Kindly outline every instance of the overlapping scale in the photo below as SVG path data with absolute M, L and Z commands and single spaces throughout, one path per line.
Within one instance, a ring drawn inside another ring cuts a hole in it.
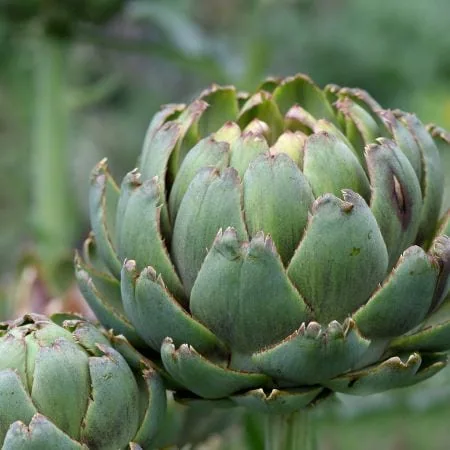
M 352 191 L 344 191 L 344 200 L 327 193 L 315 201 L 311 218 L 304 235 L 287 269 L 289 277 L 311 307 L 313 311 L 315 319 L 321 323 L 327 323 L 333 320 L 343 321 L 347 316 L 366 302 L 372 292 L 387 274 L 388 256 L 385 244 L 376 220 L 363 198 Z
M 191 293 L 191 309 L 193 316 L 203 323 L 230 347 L 232 351 L 244 354 L 250 353 L 277 342 L 293 332 L 303 322 L 309 320 L 310 316 L 309 308 L 287 277 L 280 258 L 271 239 L 259 233 L 248 243 L 241 241 L 235 229 L 229 228 L 223 232 L 219 232 L 203 264 Z
M 412 167 L 407 158 L 393 141 L 381 138 L 378 143 L 369 145 L 366 150 L 366 158 L 372 192 L 370 206 L 379 226 L 389 254 L 389 268 L 393 267 L 401 253 L 415 241 L 419 229 L 420 217 L 422 213 L 421 191 L 419 181 Z
M 137 267 L 141 270 L 151 264 L 157 272 L 161 274 L 170 290 L 181 302 L 185 302 L 185 295 L 183 287 L 166 248 L 161 232 L 161 214 L 163 202 L 159 179 L 154 178 L 137 185 L 131 180 L 130 193 L 126 188 L 122 189 L 122 193 L 127 199 L 123 217 L 121 221 L 118 252 L 121 261 L 132 259 L 136 260 Z
M 268 153 L 262 155 L 253 161 L 245 173 L 243 180 L 243 203 L 247 228 L 250 236 L 254 236 L 261 231 L 271 236 L 284 264 L 288 263 L 295 251 L 306 226 L 309 211 L 314 199 L 309 183 L 292 159 L 283 153 L 275 154 Z
M 443 169 L 440 163 L 440 158 L 438 150 L 432 138 L 424 126 L 415 115 L 397 112 L 398 117 L 407 127 L 416 141 L 421 152 L 421 157 L 423 166 L 421 182 L 423 199 L 422 213 L 420 222 L 417 242 L 420 244 L 429 244 L 432 237 L 436 230 L 436 224 L 439 217 L 443 195 L 443 186 L 444 176 Z
M 392 338 L 406 333 L 422 322 L 431 307 L 439 273 L 439 267 L 436 261 L 428 255 L 419 247 L 414 246 L 407 249 L 400 258 L 389 276 L 365 304 L 355 313 L 353 317 L 364 336 L 374 339 Z
M 121 284 L 123 301 L 125 310 L 139 333 L 150 347 L 159 351 L 163 340 L 168 336 L 172 338 L 177 345 L 188 343 L 194 346 L 203 354 L 210 354 L 224 352 L 223 344 L 206 328 L 189 315 L 172 296 L 165 286 L 161 277 L 157 275 L 153 268 L 149 267 L 139 273 L 136 269 L 136 264 L 132 259 L 125 262 L 122 272 Z
M 252 359 L 259 370 L 279 380 L 291 381 L 296 386 L 317 384 L 332 378 L 353 368 L 362 357 L 369 347 L 370 341 L 361 336 L 355 326 L 354 322 L 350 320 L 344 326 L 335 321 L 331 322 L 327 327 L 322 327 L 316 322 L 312 321 L 306 326 L 304 322 L 297 331 L 272 347 L 264 349 L 257 353 L 253 354 Z
M 114 276 L 118 277 L 120 273 L 120 261 L 117 255 L 115 245 L 115 221 L 116 211 L 120 193 L 119 189 L 115 183 L 108 170 L 106 160 L 102 160 L 94 169 L 91 176 L 91 187 L 89 193 L 89 206 L 91 226 L 95 238 L 98 251 L 105 264 Z
M 337 196 L 341 194 L 342 189 L 350 189 L 358 193 L 369 203 L 371 192 L 369 181 L 361 165 L 349 147 L 341 140 L 332 134 L 325 132 L 318 132 L 308 137 L 305 143 L 304 149 L 303 172 L 310 183 L 316 198 L 328 193 Z M 333 161 L 332 165 L 329 161 Z
M 246 240 L 247 234 L 243 218 L 241 202 L 241 190 L 240 181 L 235 169 L 231 168 L 226 169 L 220 173 L 217 169 L 206 167 L 199 171 L 191 183 L 180 205 L 174 227 L 172 239 L 172 256 L 181 278 L 187 294 L 189 295 L 208 251 L 211 247 L 218 230 L 231 226 L 235 228 L 240 240 Z
M 235 371 L 214 363 L 204 358 L 192 347 L 184 343 L 177 349 L 169 337 L 162 343 L 161 356 L 166 369 L 174 379 L 197 395 L 207 399 L 215 399 L 229 396 L 237 392 L 260 386 L 270 386 L 271 382 L 270 378 L 264 374 Z M 203 383 L 198 383 L 199 378 L 203 380 Z

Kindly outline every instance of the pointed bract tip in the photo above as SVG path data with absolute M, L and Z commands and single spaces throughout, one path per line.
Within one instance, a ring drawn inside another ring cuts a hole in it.
M 251 133 L 254 135 L 265 136 L 269 135 L 271 130 L 270 129 L 269 125 L 265 122 L 257 118 L 255 118 L 244 128 L 243 133 L 246 134 Z
M 144 181 L 138 188 L 142 191 L 142 193 L 150 198 L 155 199 L 159 199 L 161 194 L 161 188 L 159 180 L 159 177 L 156 176 L 152 178 Z
M 157 278 L 157 273 L 155 269 L 151 266 L 146 266 L 142 271 L 140 277 L 146 278 L 154 282 L 156 282 Z
M 161 352 L 164 347 L 169 354 L 170 352 L 171 357 L 175 359 L 177 358 L 177 354 L 174 342 L 172 338 L 168 336 L 164 338 L 161 345 Z
M 388 109 L 381 109 L 377 111 L 379 116 L 380 116 L 384 124 L 390 127 L 391 127 L 395 124 L 397 120 L 392 110 Z
M 174 347 L 172 348 L 176 348 L 174 346 L 173 339 L 170 337 L 168 336 L 164 338 L 162 344 L 165 345 L 170 345 Z
M 429 133 L 435 138 L 437 137 L 441 139 L 448 144 L 450 144 L 450 132 L 440 127 L 435 124 L 428 124 L 426 127 Z
M 381 147 L 379 143 L 369 143 L 371 144 L 367 144 L 364 148 L 364 153 L 366 157 L 371 156 L 369 155 L 380 150 Z
M 416 353 L 412 353 L 408 358 L 405 364 L 407 366 L 415 365 L 416 364 L 421 363 L 422 359 L 420 355 L 421 354 L 414 352 Z
M 95 182 L 100 184 L 103 182 L 104 184 L 105 175 L 108 171 L 108 162 L 107 158 L 104 158 L 98 162 L 94 167 L 91 173 L 90 179 L 91 183 Z
M 269 234 L 265 235 L 263 231 L 258 231 L 253 237 L 249 243 L 247 249 L 247 255 L 253 257 L 258 257 L 264 254 L 268 251 L 274 254 L 277 254 L 276 248 L 272 238 Z
M 213 242 L 213 245 L 215 245 L 217 240 L 218 241 L 221 240 L 223 236 L 223 230 L 224 229 L 220 228 L 217 233 Z M 229 226 L 228 228 L 230 228 Z
M 240 128 L 239 126 L 236 122 L 229 120 L 228 120 L 215 132 L 213 136 L 223 131 L 229 132 L 231 130 L 239 130 L 240 132 Z
M 156 282 L 159 286 L 165 290 L 167 289 L 167 286 L 166 286 L 162 277 L 162 274 L 159 274 L 156 279 Z
M 129 259 L 130 260 L 125 259 L 124 264 L 124 269 L 129 272 L 135 272 L 137 269 L 137 265 L 135 260 Z
M 186 104 L 182 103 L 168 103 L 160 106 L 160 110 L 162 111 L 168 109 L 174 111 L 172 112 L 182 111 L 186 106 Z
M 335 338 L 344 337 L 344 330 L 342 326 L 338 321 L 334 320 L 329 323 L 326 332 L 329 337 Z
M 241 251 L 241 246 L 238 238 L 236 229 L 232 227 L 227 227 L 223 233 L 220 229 L 215 239 L 213 245 L 214 250 L 229 259 L 234 259 L 240 255 Z
M 274 152 L 280 153 L 283 152 L 289 155 L 291 155 L 293 151 L 300 151 L 303 147 L 307 138 L 305 134 L 299 131 L 286 130 L 279 136 L 277 140 L 273 145 L 270 150 Z
M 352 210 L 353 206 L 354 206 L 362 202 L 364 202 L 363 198 L 357 193 L 350 189 L 343 189 L 342 192 L 344 203 L 343 201 L 342 209 L 343 211 L 348 212 Z
M 311 321 L 307 326 L 305 332 L 305 337 L 311 338 L 314 339 L 318 338 L 322 333 L 322 328 L 320 324 L 314 321 Z
M 81 281 L 85 282 L 86 284 L 90 285 L 92 284 L 92 280 L 88 272 L 81 267 L 82 266 L 77 266 L 76 269 L 76 278 Z
M 311 78 L 307 75 L 303 73 L 297 73 L 297 74 L 290 76 L 286 77 L 281 81 L 281 85 L 283 85 L 288 84 L 297 80 L 302 80 L 307 82 L 315 86 L 315 84 Z
M 227 181 L 233 184 L 233 185 L 237 185 L 240 184 L 240 179 L 238 171 L 233 167 L 228 167 L 224 169 L 220 175 L 220 176 L 223 181 Z
M 229 145 L 231 145 L 234 141 L 238 139 L 241 134 L 241 129 L 238 124 L 232 121 L 227 121 L 223 126 L 210 136 L 216 142 L 220 142 L 228 144 L 228 146 L 224 146 L 224 150 L 225 149 L 229 150 Z
M 349 334 L 350 332 L 356 328 L 356 324 L 354 320 L 350 317 L 347 317 L 344 321 L 342 325 L 342 326 L 344 333 L 345 336 Z
M 187 115 L 191 115 L 195 118 L 202 114 L 209 106 L 209 104 L 205 101 L 199 98 L 190 103 L 183 113 L 186 113 Z M 178 119 L 179 119 L 183 116 L 180 115 Z
M 218 236 L 220 232 L 222 235 L 222 239 L 227 240 L 237 240 L 237 232 L 235 228 L 231 226 L 229 226 L 222 233 L 222 229 L 219 230 L 218 234 Z
M 29 429 L 31 430 L 32 428 L 44 423 L 48 422 L 48 419 L 43 415 L 39 413 L 35 413 L 32 418 L 29 425 Z
M 313 219 L 318 210 L 323 206 L 327 204 L 334 203 L 338 200 L 333 194 L 329 193 L 325 193 L 314 200 L 311 206 L 311 218 Z
M 141 185 L 141 173 L 140 173 L 138 168 L 134 168 L 134 169 L 126 174 L 122 182 L 126 185 Z
M 346 116 L 350 113 L 350 111 L 354 104 L 355 104 L 353 100 L 347 96 L 345 96 L 338 98 L 338 99 L 334 104 L 334 105 L 340 112 Z M 338 93 L 341 93 L 342 89 L 341 91 Z
M 75 269 L 77 270 L 82 264 L 82 259 L 80 253 L 78 249 L 75 249 L 74 252 L 74 260 L 73 258 Z
M 186 343 L 184 343 L 180 345 L 178 349 L 178 353 L 184 355 L 190 355 L 191 353 L 191 347 Z
M 416 365 L 420 365 L 422 359 L 421 357 L 417 352 L 410 354 L 406 360 L 404 357 L 396 356 L 392 357 L 386 360 L 383 364 L 383 365 L 392 366 L 398 368 L 407 369 L 411 367 Z
M 276 251 L 276 247 L 271 235 L 269 234 L 267 234 L 264 244 L 266 249 L 275 254 L 277 253 Z
M 339 85 L 330 83 L 332 84 L 325 85 L 325 90 L 334 94 L 336 94 L 340 91 L 341 87 Z
M 106 357 L 113 362 L 117 363 L 117 353 L 110 347 L 106 345 L 96 342 L 95 347 L 99 349 L 105 358 Z
M 432 247 L 435 251 L 436 253 L 440 253 L 444 251 L 449 251 L 450 249 L 450 237 L 446 235 L 440 235 L 434 239 Z
M 215 93 L 219 91 L 231 91 L 235 92 L 236 88 L 232 85 L 223 85 L 223 86 L 216 83 L 212 83 L 209 87 L 203 90 L 200 94 L 198 98 L 201 99 Z

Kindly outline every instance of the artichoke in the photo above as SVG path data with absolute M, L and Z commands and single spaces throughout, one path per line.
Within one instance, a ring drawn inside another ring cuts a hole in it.
M 90 323 L 79 319 L 61 321 L 61 326 L 44 316 L 30 314 L 15 321 L 0 324 L 0 444 L 3 450 L 26 449 L 32 450 L 47 449 L 50 441 L 52 449 L 124 449 L 133 440 L 132 448 L 150 448 L 165 412 L 166 400 L 164 385 L 156 371 L 149 366 L 139 370 L 132 370 L 122 355 L 114 349 L 110 340 Z
M 446 364 L 445 350 L 450 349 L 450 321 L 445 315 L 445 303 L 450 286 L 450 218 L 442 210 L 444 176 L 436 143 L 445 147 L 450 138 L 443 129 L 427 128 L 412 114 L 384 109 L 365 91 L 329 85 L 322 90 L 303 74 L 283 79 L 267 79 L 253 96 L 230 87 L 212 86 L 189 105 L 167 105 L 153 117 L 146 135 L 138 168 L 127 174 L 119 188 L 112 179 L 105 159 L 95 168 L 91 179 L 90 208 L 92 231 L 75 263 L 80 289 L 103 325 L 127 336 L 134 346 L 160 355 L 162 372 L 174 385 L 179 399 L 246 406 L 255 410 L 282 413 L 294 412 L 334 392 L 364 395 L 417 383 L 440 371 Z

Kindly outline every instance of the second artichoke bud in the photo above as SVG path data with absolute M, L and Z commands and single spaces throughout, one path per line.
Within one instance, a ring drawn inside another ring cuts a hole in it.
M 126 449 L 131 442 L 146 449 L 151 447 L 160 423 L 164 419 L 166 404 L 166 394 L 160 376 L 151 368 L 144 365 L 140 368 L 130 366 L 122 355 L 115 350 L 107 337 L 91 324 L 80 319 L 58 320 L 59 324 L 43 316 L 31 314 L 13 322 L 0 324 L 0 448 L 5 449 L 43 448 L 86 449 Z

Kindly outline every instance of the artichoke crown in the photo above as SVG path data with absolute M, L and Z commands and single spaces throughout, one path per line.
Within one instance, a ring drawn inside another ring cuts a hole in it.
M 375 392 L 420 381 L 444 367 L 445 359 L 439 352 L 450 347 L 450 325 L 446 322 L 431 328 L 426 325 L 442 307 L 449 290 L 450 241 L 448 212 L 441 220 L 444 176 L 437 147 L 449 145 L 449 134 L 435 127 L 427 128 L 412 114 L 384 109 L 365 91 L 330 85 L 321 90 L 307 76 L 299 75 L 290 78 L 266 80 L 253 96 L 230 87 L 212 86 L 189 105 L 167 105 L 153 117 L 146 135 L 138 168 L 126 175 L 119 188 L 114 182 L 104 160 L 95 168 L 91 179 L 90 210 L 93 232 L 84 246 L 84 261 L 77 256 L 77 271 L 81 289 L 102 323 L 126 335 L 136 347 L 148 347 L 159 352 L 164 370 L 180 387 L 202 398 L 221 399 L 258 408 L 297 409 L 332 391 L 359 393 Z
M 147 445 L 154 438 L 156 418 L 165 416 L 165 393 L 160 376 L 149 367 L 143 371 L 133 370 L 122 355 L 113 348 L 109 339 L 91 324 L 78 319 L 63 321 L 60 325 L 43 316 L 32 314 L 12 322 L 0 325 L 0 445 L 2 449 L 48 448 L 49 441 L 53 448 L 76 449 L 86 448 L 105 449 L 123 449 L 132 441 Z

